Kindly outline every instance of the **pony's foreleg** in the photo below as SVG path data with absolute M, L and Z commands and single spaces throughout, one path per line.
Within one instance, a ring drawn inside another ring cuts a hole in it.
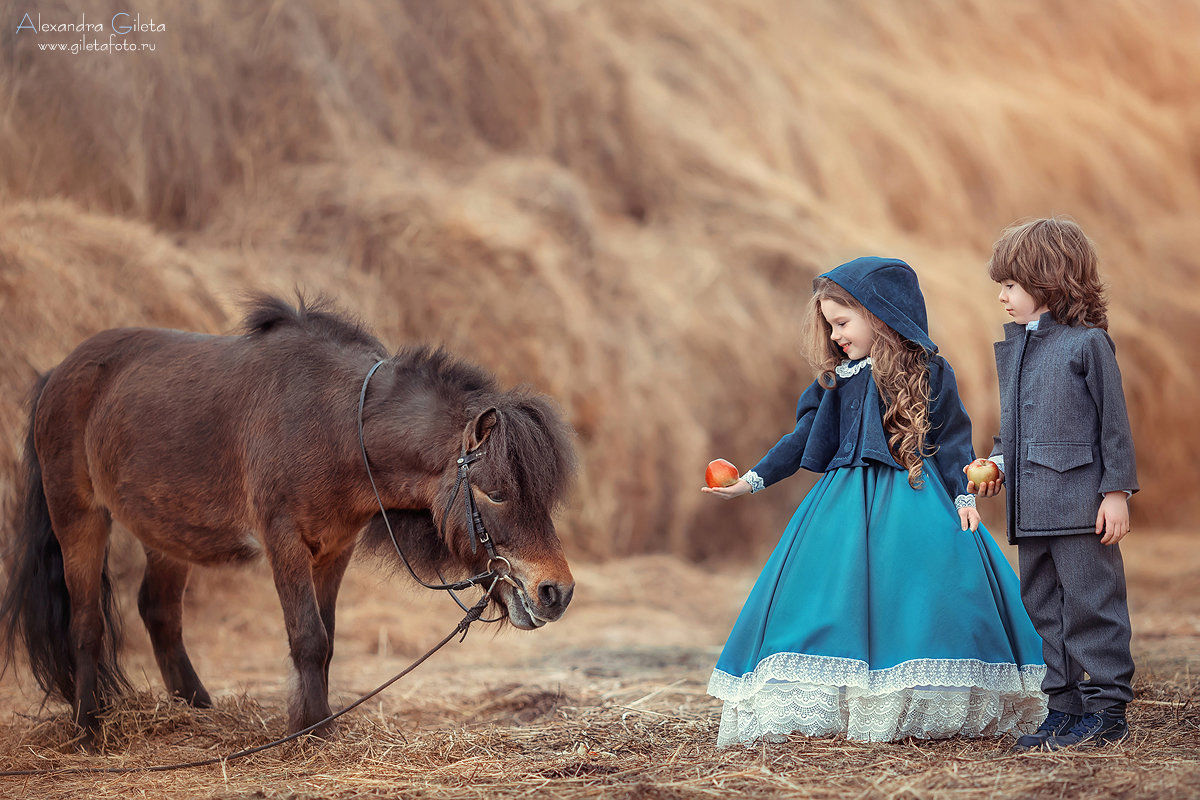
M 268 547 L 268 554 L 278 595 L 281 603 L 295 674 L 295 683 L 289 696 L 289 734 L 304 729 L 330 715 L 325 678 L 326 665 L 329 655 L 329 638 L 317 602 L 310 553 L 297 542 L 288 546 Z M 327 732 L 327 728 L 319 728 L 313 733 L 322 734 Z
M 334 651 L 335 609 L 340 586 L 354 550 L 352 545 L 336 556 L 316 565 L 313 570 L 314 584 L 320 615 L 325 628 L 328 644 L 324 668 L 325 692 L 328 696 L 329 680 L 329 670 Z
M 146 548 L 146 567 L 138 598 L 138 609 L 151 639 L 156 660 L 168 692 L 197 707 L 208 708 L 212 706 L 211 698 L 196 673 L 184 647 L 182 636 L 183 597 L 192 565 Z

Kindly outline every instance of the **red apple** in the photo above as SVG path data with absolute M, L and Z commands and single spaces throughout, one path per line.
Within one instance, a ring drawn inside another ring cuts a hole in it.
M 737 467 L 725 459 L 717 459 L 710 462 L 706 469 L 705 478 L 708 486 L 714 488 L 731 486 L 738 481 L 740 476 Z
M 988 482 L 1000 479 L 1000 471 L 995 463 L 985 458 L 978 458 L 968 465 L 966 472 L 969 481 L 973 482 L 977 488 L 978 487 Z

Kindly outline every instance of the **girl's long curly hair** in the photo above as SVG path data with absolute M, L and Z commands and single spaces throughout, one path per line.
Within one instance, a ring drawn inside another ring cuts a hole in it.
M 1108 325 L 1104 292 L 1105 287 L 1099 276 L 1097 255 L 1094 246 L 1078 224 L 1064 216 L 1030 221 L 1008 227 L 995 244 L 988 264 L 989 276 L 996 282 L 1013 281 L 1021 286 L 1039 306 L 1045 305 L 1056 321 L 1065 325 L 1095 327 L 1107 330 Z
M 929 355 L 921 346 L 903 338 L 869 311 L 838 284 L 827 278 L 818 278 L 814 284 L 814 292 L 808 312 L 806 355 L 818 374 L 818 381 L 826 390 L 836 387 L 835 367 L 845 359 L 845 355 L 831 339 L 832 329 L 822 313 L 820 303 L 826 298 L 861 313 L 869 322 L 875 335 L 870 354 L 874 379 L 884 401 L 883 423 L 891 453 L 898 463 L 908 471 L 908 484 L 917 489 L 923 485 L 923 459 L 934 453 L 926 444 L 931 427 L 929 408 L 931 391 L 929 380 Z

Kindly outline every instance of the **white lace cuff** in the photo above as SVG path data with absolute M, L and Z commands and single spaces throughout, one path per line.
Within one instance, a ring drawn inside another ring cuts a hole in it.
M 751 494 L 764 489 L 764 481 L 752 469 L 741 476 L 742 479 L 747 481 L 751 488 Z
M 958 495 L 955 499 L 955 505 L 956 509 L 967 508 L 976 508 L 976 499 L 975 495 L 966 494 L 968 495 Z

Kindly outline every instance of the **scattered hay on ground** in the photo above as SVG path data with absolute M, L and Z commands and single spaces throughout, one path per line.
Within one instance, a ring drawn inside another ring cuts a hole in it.
M 1200 792 L 1200 682 L 1188 673 L 1140 678 L 1137 702 L 1129 708 L 1133 735 L 1121 746 L 1091 753 L 1011 755 L 1000 741 L 962 739 L 871 744 L 791 736 L 787 742 L 718 751 L 714 745 L 720 710 L 694 672 L 674 680 L 583 679 L 557 685 L 514 681 L 470 683 L 488 675 L 464 676 L 445 691 L 425 691 L 394 709 L 384 700 L 349 714 L 333 739 L 295 742 L 223 765 L 162 773 L 63 775 L 0 779 L 0 794 L 9 798 L 63 799 L 144 796 L 160 798 L 512 798 L 525 797 L 700 798 L 704 797 L 1023 798 L 1073 796 L 1084 789 L 1091 798 L 1191 798 Z M 208 758 L 267 743 L 284 728 L 283 697 L 275 695 L 262 705 L 242 694 L 219 698 L 216 709 L 201 712 L 146 692 L 128 698 L 107 714 L 102 755 L 76 753 L 66 715 L 56 708 L 37 716 L 16 716 L 0 728 L 0 762 L 5 768 L 142 767 Z

